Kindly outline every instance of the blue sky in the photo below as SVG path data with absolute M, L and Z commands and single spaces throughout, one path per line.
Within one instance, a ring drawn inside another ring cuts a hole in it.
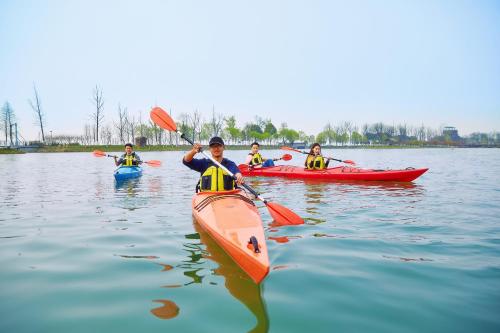
M 151 106 L 156 104 L 172 111 L 174 116 L 197 109 L 208 118 L 214 104 L 216 112 L 236 116 L 239 127 L 254 119 L 255 115 L 271 119 L 276 126 L 284 121 L 292 128 L 316 135 L 327 123 L 354 122 L 360 127 L 365 123 L 383 122 L 393 124 L 425 125 L 436 128 L 443 125 L 456 126 L 462 134 L 480 131 L 500 130 L 500 1 L 446 1 L 442 0 L 396 1 L 130 1 L 30 1 L 0 0 L 0 104 L 9 101 L 15 110 L 22 135 L 28 139 L 35 139 L 38 135 L 34 114 L 26 100 L 33 97 L 33 81 L 37 85 L 46 117 L 46 128 L 58 134 L 81 133 L 85 123 L 90 123 L 92 89 L 98 84 L 103 89 L 105 102 L 105 120 L 109 123 L 116 118 L 118 102 L 137 115 L 140 109 L 145 119 Z

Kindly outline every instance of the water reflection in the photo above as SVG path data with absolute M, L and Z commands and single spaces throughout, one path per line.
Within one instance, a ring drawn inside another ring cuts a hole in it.
M 264 301 L 262 295 L 261 285 L 255 283 L 250 278 L 215 242 L 201 227 L 196 221 L 192 222 L 197 233 L 184 235 L 186 239 L 194 241 L 183 244 L 185 250 L 188 254 L 186 260 L 176 267 L 183 269 L 183 274 L 191 279 L 183 285 L 186 286 L 193 284 L 202 284 L 206 274 L 206 263 L 205 258 L 211 260 L 218 264 L 217 268 L 213 270 L 211 274 L 223 276 L 225 279 L 225 286 L 231 295 L 240 301 L 255 317 L 257 322 L 256 326 L 249 331 L 253 333 L 266 333 L 269 329 L 269 319 Z M 164 299 L 152 301 L 163 304 L 159 307 L 151 310 L 151 313 L 162 319 L 171 319 L 178 315 L 180 310 L 176 304 L 170 300 Z M 174 268 L 170 265 L 164 264 L 159 264 L 163 267 L 162 271 L 168 271 Z M 164 285 L 163 288 L 178 288 L 183 286 L 178 284 Z
M 186 243 L 188 244 L 183 244 L 184 250 L 188 252 L 188 260 L 184 260 L 178 267 L 184 269 L 183 274 L 193 280 L 184 284 L 186 286 L 195 283 L 201 284 L 203 280 L 204 276 L 197 273 L 205 268 L 204 267 L 203 254 L 204 250 L 202 244 L 198 243 Z M 188 239 L 198 240 L 200 236 L 196 233 L 194 234 L 189 234 L 184 236 Z
M 157 195 L 162 193 L 162 185 L 163 177 L 155 176 L 156 177 L 152 177 L 148 178 L 148 189 L 149 193 Z
M 303 183 L 304 189 L 303 193 L 305 198 L 306 206 L 305 208 L 306 212 L 313 216 L 305 218 L 308 224 L 318 224 L 326 222 L 326 219 L 320 217 L 323 216 L 322 207 L 328 203 L 328 193 L 331 189 L 331 184 L 323 182 L 311 181 L 313 182 L 307 181 Z
M 252 177 L 254 178 L 247 178 L 246 180 L 247 184 L 254 188 L 257 192 L 265 191 L 265 190 L 269 188 L 269 186 L 273 186 L 277 184 L 277 183 L 276 179 L 272 178 L 271 178 Z
M 179 314 L 179 307 L 173 302 L 169 300 L 155 300 L 152 302 L 154 302 L 162 304 L 162 306 L 152 309 L 151 312 L 153 314 L 157 317 L 163 319 L 171 319 L 175 317 Z
M 141 184 L 141 178 L 133 178 L 135 179 L 120 180 L 120 181 L 116 180 L 115 183 L 115 193 L 121 193 L 125 194 L 130 197 L 132 197 L 136 196 Z
M 248 276 L 215 242 L 194 220 L 194 226 L 202 243 L 207 247 L 205 252 L 196 244 L 192 244 L 195 248 L 199 249 L 200 256 L 190 255 L 191 260 L 190 263 L 197 262 L 202 258 L 207 258 L 216 262 L 219 266 L 213 270 L 213 274 L 225 277 L 225 286 L 231 295 L 237 299 L 250 310 L 251 313 L 256 317 L 257 323 L 255 327 L 248 332 L 258 333 L 268 332 L 269 326 L 269 320 L 265 304 L 262 295 L 261 285 L 254 283 Z M 194 235 L 187 235 L 187 238 L 194 238 Z M 201 283 L 202 277 L 199 278 Z M 201 270 L 200 267 L 197 271 Z
M 414 188 L 419 186 L 412 182 L 402 182 L 380 181 L 357 181 L 339 180 L 329 181 L 310 179 L 299 180 L 305 184 L 311 185 L 328 184 L 340 186 L 344 185 L 345 186 L 355 187 L 355 186 L 371 188 L 394 189 L 405 189 Z M 298 180 L 294 180 L 294 182 L 298 182 Z

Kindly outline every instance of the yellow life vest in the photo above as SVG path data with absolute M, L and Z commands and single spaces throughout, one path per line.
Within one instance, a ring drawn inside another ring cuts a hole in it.
M 326 165 L 324 161 L 324 158 L 320 155 L 316 156 L 310 155 L 307 157 L 306 164 L 307 169 L 312 170 L 318 170 L 325 169 L 326 167 Z
M 263 159 L 260 153 L 251 154 L 251 153 L 249 154 L 253 156 L 251 161 L 250 164 L 251 165 L 258 165 L 263 163 Z
M 131 166 L 136 165 L 138 164 L 136 159 L 135 157 L 135 153 L 133 153 L 130 155 L 124 154 L 122 157 L 123 160 L 122 165 L 127 166 Z
M 235 182 L 233 178 L 228 174 L 220 168 L 215 166 L 210 166 L 201 176 L 199 184 L 199 188 L 201 192 L 206 191 L 216 192 L 217 191 L 227 191 L 235 189 Z

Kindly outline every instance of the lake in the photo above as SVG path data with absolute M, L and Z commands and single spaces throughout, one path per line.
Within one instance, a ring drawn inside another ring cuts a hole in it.
M 198 175 L 181 164 L 182 152 L 139 152 L 143 159 L 162 160 L 162 168 L 145 167 L 143 178 L 117 184 L 113 177 L 114 164 L 111 158 L 94 158 L 91 153 L 0 155 L 0 332 L 496 332 L 500 329 L 500 149 L 344 149 L 324 151 L 325 155 L 356 161 L 360 167 L 375 168 L 429 167 L 429 171 L 412 183 L 384 183 L 308 182 L 275 178 L 247 178 L 247 182 L 269 199 L 288 207 L 305 219 L 306 225 L 271 228 L 271 217 L 262 203 L 257 203 L 264 221 L 271 267 L 270 273 L 260 285 L 255 285 L 192 219 L 191 201 Z M 244 161 L 247 151 L 226 151 L 225 156 L 237 162 Z M 293 153 L 294 159 L 283 164 L 303 165 L 303 155 Z M 262 151 L 263 157 L 278 157 L 287 151 Z

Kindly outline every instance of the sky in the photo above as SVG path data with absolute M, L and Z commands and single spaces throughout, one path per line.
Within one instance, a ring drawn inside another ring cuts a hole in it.
M 265 0 L 240 1 L 230 0 L 125 1 L 113 0 L 48 0 L 44 1 L 0 0 L 0 106 L 8 101 L 14 109 L 22 136 L 28 140 L 38 138 L 39 133 L 34 112 L 27 101 L 33 98 L 33 83 L 37 86 L 46 120 L 46 134 L 81 134 L 85 124 L 91 123 L 93 89 L 97 85 L 103 90 L 105 123 L 111 124 L 117 117 L 118 103 L 127 108 L 129 112 L 147 119 L 150 108 L 157 105 L 171 111 L 174 117 L 197 110 L 208 120 L 213 109 L 225 116 L 235 116 L 239 127 L 259 116 L 272 121 L 277 127 L 284 122 L 291 128 L 315 135 L 329 123 L 333 125 L 349 120 L 359 126 L 379 122 L 433 127 L 456 126 L 462 136 L 477 131 L 488 132 L 500 130 L 500 1 L 470 0 L 386 0 L 321 1 Z

